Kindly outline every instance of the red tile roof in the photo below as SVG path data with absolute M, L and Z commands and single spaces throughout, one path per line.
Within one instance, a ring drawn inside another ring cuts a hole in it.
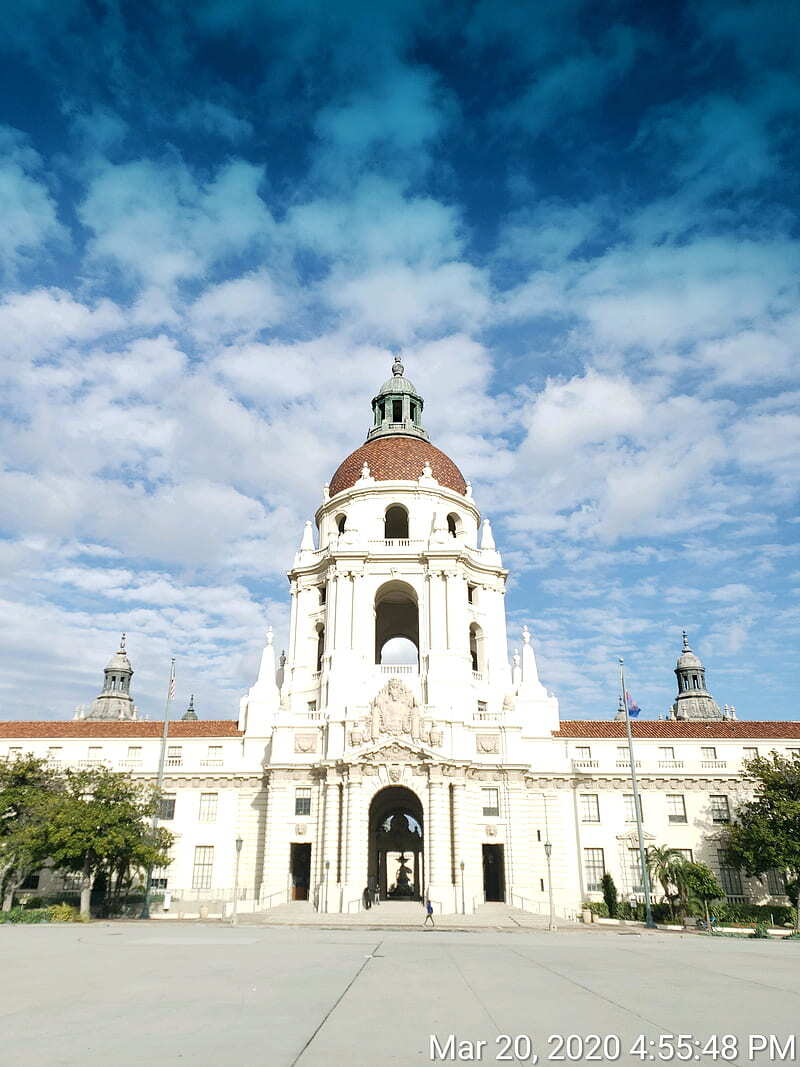
M 440 484 L 462 494 L 466 494 L 466 483 L 459 469 L 447 455 L 424 439 L 400 435 L 373 438 L 347 456 L 335 472 L 329 486 L 331 496 L 354 485 L 361 475 L 364 462 L 368 464 L 372 477 L 379 481 L 386 480 L 416 480 L 421 476 L 425 462 L 430 464 L 433 475 Z
M 99 738 L 156 738 L 161 736 L 163 723 L 156 721 L 124 722 L 52 721 L 0 721 L 0 737 L 9 739 L 24 738 L 63 738 L 78 737 Z M 181 737 L 223 737 L 240 736 L 237 720 L 199 720 L 195 721 L 175 721 L 169 723 L 169 736 L 174 738 Z
M 630 724 L 635 738 L 680 738 L 759 739 L 800 739 L 800 721 L 719 721 L 706 723 L 698 721 L 643 721 Z M 610 721 L 564 721 L 553 735 L 558 738 L 624 738 L 626 734 L 624 722 Z

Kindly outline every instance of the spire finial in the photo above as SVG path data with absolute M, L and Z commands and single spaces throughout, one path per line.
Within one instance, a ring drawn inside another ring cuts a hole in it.
M 690 651 L 689 647 L 687 631 L 684 629 L 682 632 L 682 638 L 683 646 L 682 644 L 683 651 Z
M 392 366 L 392 372 L 394 377 L 402 377 L 404 374 L 404 366 L 400 359 L 399 355 L 395 355 Z
M 121 635 L 120 644 L 120 652 L 125 653 L 126 649 L 126 634 L 124 631 Z

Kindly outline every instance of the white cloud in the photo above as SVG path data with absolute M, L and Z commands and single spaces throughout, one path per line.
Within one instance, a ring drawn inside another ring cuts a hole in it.
M 241 277 L 224 282 L 205 290 L 189 309 L 189 318 L 192 330 L 199 339 L 207 341 L 254 336 L 259 330 L 275 324 L 282 316 L 283 302 L 267 272 L 257 271 Z
M 2 220 L 0 231 L 0 267 L 6 274 L 13 275 L 24 262 L 30 260 L 49 243 L 62 243 L 67 241 L 67 232 L 58 219 L 56 204 L 46 184 L 41 180 L 42 160 L 30 146 L 24 134 L 8 126 L 0 126 L 0 153 L 3 157 L 0 163 L 0 216 Z

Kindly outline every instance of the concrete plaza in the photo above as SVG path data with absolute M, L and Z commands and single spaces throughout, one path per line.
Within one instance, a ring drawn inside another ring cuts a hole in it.
M 657 1042 L 663 1033 L 688 1034 L 704 1043 L 710 1035 L 737 1034 L 740 1054 L 733 1062 L 776 1062 L 777 1053 L 749 1056 L 748 1034 L 776 1035 L 782 1043 L 800 1027 L 800 944 L 578 927 L 553 933 L 522 929 L 445 930 L 242 926 L 154 921 L 81 925 L 0 927 L 1 975 L 0 1060 L 4 1067 L 101 1065 L 161 1067 L 185 1063 L 197 1067 L 246 1064 L 267 1067 L 322 1067 L 425 1064 L 432 1062 L 532 1062 L 524 1037 L 502 1060 L 501 1034 L 530 1036 L 540 1064 L 560 1051 L 560 1062 L 569 1062 L 568 1052 L 548 1035 L 619 1035 L 621 1048 L 606 1044 L 589 1060 L 572 1041 L 572 1062 L 658 1063 Z M 431 1060 L 431 1034 L 446 1051 L 449 1035 L 456 1035 L 450 1050 L 475 1053 L 472 1059 Z M 639 1034 L 654 1042 L 641 1057 L 628 1053 Z M 723 1061 L 696 1049 L 695 1062 Z

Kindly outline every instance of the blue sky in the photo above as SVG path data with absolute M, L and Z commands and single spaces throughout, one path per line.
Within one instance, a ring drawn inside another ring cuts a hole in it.
M 625 655 L 631 689 L 648 717 L 664 714 L 675 690 L 672 672 L 684 625 L 706 665 L 713 695 L 748 718 L 796 717 L 798 612 L 797 472 L 800 459 L 797 165 L 800 46 L 792 6 L 780 3 L 457 3 L 198 0 L 189 4 L 23 0 L 0 8 L 0 272 L 1 457 L 0 715 L 7 718 L 69 717 L 75 704 L 91 700 L 120 630 L 128 630 L 137 703 L 148 716 L 160 713 L 170 654 L 178 656 L 179 701 L 193 691 L 203 717 L 231 717 L 255 674 L 264 626 L 271 621 L 282 644 L 288 608 L 284 573 L 331 472 L 367 432 L 370 399 L 398 349 L 426 401 L 427 428 L 470 479 L 512 573 L 508 601 L 512 648 L 524 622 L 533 630 L 542 679 L 560 698 L 563 718 L 613 715 L 616 656 Z

